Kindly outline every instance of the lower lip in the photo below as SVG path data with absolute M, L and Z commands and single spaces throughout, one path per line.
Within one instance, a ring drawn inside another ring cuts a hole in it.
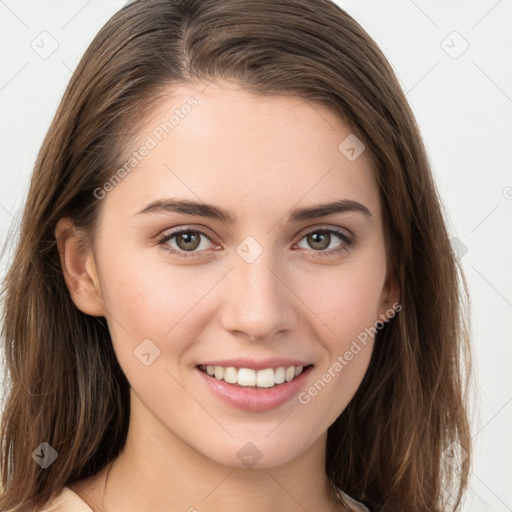
M 256 412 L 260 412 L 270 410 L 278 407 L 288 401 L 300 391 L 313 367 L 312 365 L 303 370 L 300 375 L 291 381 L 279 384 L 271 388 L 262 388 L 258 389 L 238 386 L 227 383 L 225 381 L 219 380 L 196 368 L 199 373 L 208 387 L 214 394 L 227 403 L 232 406 L 249 411 Z

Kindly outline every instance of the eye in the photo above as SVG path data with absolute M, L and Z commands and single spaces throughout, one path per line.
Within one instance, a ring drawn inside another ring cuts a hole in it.
M 203 251 L 211 247 L 212 243 L 210 237 L 201 229 L 183 229 L 163 234 L 158 240 L 158 245 L 162 245 L 168 252 L 179 257 L 188 258 L 200 256 Z M 301 241 L 305 240 L 309 247 L 313 249 L 312 257 L 328 257 L 346 251 L 354 244 L 354 240 L 352 236 L 340 230 L 324 228 L 320 228 L 306 233 L 302 236 Z M 338 239 L 338 244 L 333 248 L 327 249 Z M 204 238 L 207 242 L 203 243 Z
M 165 234 L 157 240 L 159 245 L 163 245 L 169 252 L 180 257 L 193 257 L 202 250 L 208 249 L 208 243 L 205 247 L 201 239 L 204 238 L 211 243 L 210 239 L 206 233 L 197 229 L 184 229 Z M 175 245 L 174 246 L 168 243 L 172 241 Z
M 342 231 L 333 229 L 322 228 L 320 229 L 316 229 L 305 234 L 302 239 L 313 249 L 313 252 L 319 254 L 313 254 L 313 257 L 327 257 L 348 250 L 353 245 L 354 241 L 352 236 Z M 337 238 L 338 244 L 328 250 L 326 250 Z

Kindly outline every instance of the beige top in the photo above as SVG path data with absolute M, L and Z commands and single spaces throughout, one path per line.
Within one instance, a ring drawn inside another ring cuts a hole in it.
M 47 506 L 42 512 L 94 512 L 81 498 L 68 487 L 64 487 L 59 495 L 56 496 L 54 500 L 50 501 Z M 342 493 L 346 502 L 359 512 L 369 512 L 368 508 L 350 497 L 346 494 Z
M 352 498 L 347 494 L 340 490 L 340 492 L 343 496 L 343 497 L 347 504 L 351 506 L 355 511 L 362 512 L 370 512 L 368 508 L 366 506 Z
M 79 496 L 66 486 L 62 490 L 54 499 L 50 501 L 42 512 L 94 512 Z

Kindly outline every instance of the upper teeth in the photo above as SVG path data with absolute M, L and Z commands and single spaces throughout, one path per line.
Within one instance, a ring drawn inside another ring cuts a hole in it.
M 248 368 L 239 368 L 207 365 L 206 368 L 208 375 L 213 376 L 219 380 L 223 380 L 228 383 L 235 384 L 242 386 L 253 386 L 265 388 L 273 387 L 276 384 L 281 384 L 285 382 L 289 382 L 302 373 L 304 367 L 300 366 L 281 367 L 275 368 L 268 368 L 260 370 L 256 370 Z

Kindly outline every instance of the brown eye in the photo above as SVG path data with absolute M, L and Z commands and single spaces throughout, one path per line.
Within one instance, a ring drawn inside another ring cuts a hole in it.
M 331 235 L 327 232 L 321 231 L 317 231 L 307 235 L 307 240 L 311 247 L 318 250 L 322 250 L 326 249 L 329 245 L 331 241 Z
M 309 249 L 313 257 L 330 257 L 338 255 L 344 251 L 348 251 L 353 245 L 355 240 L 353 236 L 340 230 L 334 229 L 317 229 L 303 235 L 301 242 L 305 240 L 307 246 L 302 246 L 302 248 Z M 332 243 L 338 241 L 338 243 L 331 247 Z
M 209 248 L 207 243 L 212 244 L 207 234 L 199 230 L 184 229 L 163 235 L 158 242 L 159 245 L 163 245 L 166 250 L 172 254 L 185 257 L 199 256 L 204 250 Z M 206 243 L 202 241 L 206 239 Z
M 182 232 L 176 235 L 175 234 L 176 241 L 176 245 L 181 249 L 185 251 L 191 251 L 196 249 L 200 244 L 200 239 L 202 235 L 197 232 L 187 231 L 189 232 Z

